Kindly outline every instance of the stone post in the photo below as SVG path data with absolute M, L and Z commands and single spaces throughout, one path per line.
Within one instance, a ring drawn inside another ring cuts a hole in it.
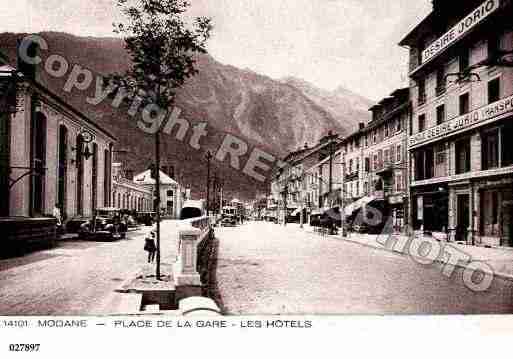
M 178 258 L 175 267 L 174 273 L 176 286 L 201 286 L 200 274 L 197 271 L 197 245 L 203 230 L 192 227 L 190 227 L 179 230 L 179 235 Z

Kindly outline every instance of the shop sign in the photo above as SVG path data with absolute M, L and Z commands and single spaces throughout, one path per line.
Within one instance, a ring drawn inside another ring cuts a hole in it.
M 409 141 L 410 147 L 414 147 L 426 142 L 430 142 L 437 139 L 459 131 L 471 128 L 475 125 L 493 118 L 513 111 L 513 96 L 510 96 L 471 112 L 467 114 L 453 119 L 410 137 Z
M 404 201 L 403 196 L 390 196 L 389 199 L 389 203 L 393 205 L 398 204 L 402 204 Z
M 424 64 L 432 59 L 458 40 L 496 11 L 500 6 L 500 0 L 487 0 L 442 36 L 435 41 L 422 52 L 422 63 Z

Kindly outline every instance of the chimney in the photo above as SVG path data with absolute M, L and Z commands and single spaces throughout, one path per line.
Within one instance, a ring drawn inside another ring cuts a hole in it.
M 307 142 L 305 142 L 304 149 L 307 150 L 309 149 L 309 146 Z

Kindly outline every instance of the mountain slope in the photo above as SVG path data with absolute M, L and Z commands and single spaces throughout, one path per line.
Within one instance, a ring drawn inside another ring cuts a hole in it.
M 257 147 L 279 157 L 308 143 L 313 144 L 330 130 L 338 131 L 343 135 L 348 133 L 362 117 L 361 105 L 350 96 L 343 102 L 345 96 L 330 95 L 322 93 L 315 95 L 315 91 L 272 79 L 268 77 L 217 62 L 206 54 L 197 58 L 199 74 L 188 82 L 179 93 L 176 106 L 181 109 L 181 116 L 193 125 L 202 122 L 208 122 L 208 136 L 203 139 L 201 150 L 192 149 L 188 143 L 192 131 L 181 141 L 176 139 L 176 132 L 163 136 L 162 157 L 165 164 L 175 166 L 180 181 L 191 186 L 195 195 L 204 195 L 206 167 L 204 157 L 206 149 L 216 152 L 227 133 L 246 141 L 250 150 Z M 44 71 L 40 71 L 41 80 L 47 87 L 114 134 L 118 139 L 117 148 L 129 149 L 129 154 L 123 160 L 129 161 L 135 171 L 145 170 L 152 159 L 154 137 L 139 130 L 134 119 L 127 115 L 127 107 L 113 108 L 111 98 L 93 107 L 85 99 L 94 95 L 95 88 L 94 83 L 85 91 L 74 89 L 69 92 L 63 90 L 72 68 L 67 74 L 60 78 L 53 77 Z M 70 64 L 78 64 L 98 74 L 123 73 L 131 65 L 121 39 L 80 37 L 62 33 L 48 32 L 42 34 L 49 46 L 49 50 L 40 52 L 43 59 L 54 53 L 64 56 Z M 267 186 L 230 167 L 228 159 L 223 163 L 213 162 L 213 170 L 225 179 L 225 189 L 228 194 L 241 198 L 251 197 L 257 192 L 267 192 Z M 15 50 L 16 42 L 23 34 L 0 33 L 0 47 L 9 57 L 12 64 L 16 62 Z

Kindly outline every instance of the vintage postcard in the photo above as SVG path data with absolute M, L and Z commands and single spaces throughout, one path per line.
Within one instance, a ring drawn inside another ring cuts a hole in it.
M 165 329 L 288 330 L 307 333 L 317 325 L 329 331 L 328 319 L 351 315 L 385 316 L 399 326 L 411 323 L 404 315 L 457 327 L 476 315 L 513 314 L 513 143 L 513 0 L 424 0 L 387 2 L 375 0 L 127 0 L 3 1 L 0 28 L 0 333 L 28 329 Z M 39 352 L 45 344 L 8 341 L 0 352 Z M 376 326 L 387 332 L 385 321 Z M 513 323 L 501 321 L 503 330 Z

